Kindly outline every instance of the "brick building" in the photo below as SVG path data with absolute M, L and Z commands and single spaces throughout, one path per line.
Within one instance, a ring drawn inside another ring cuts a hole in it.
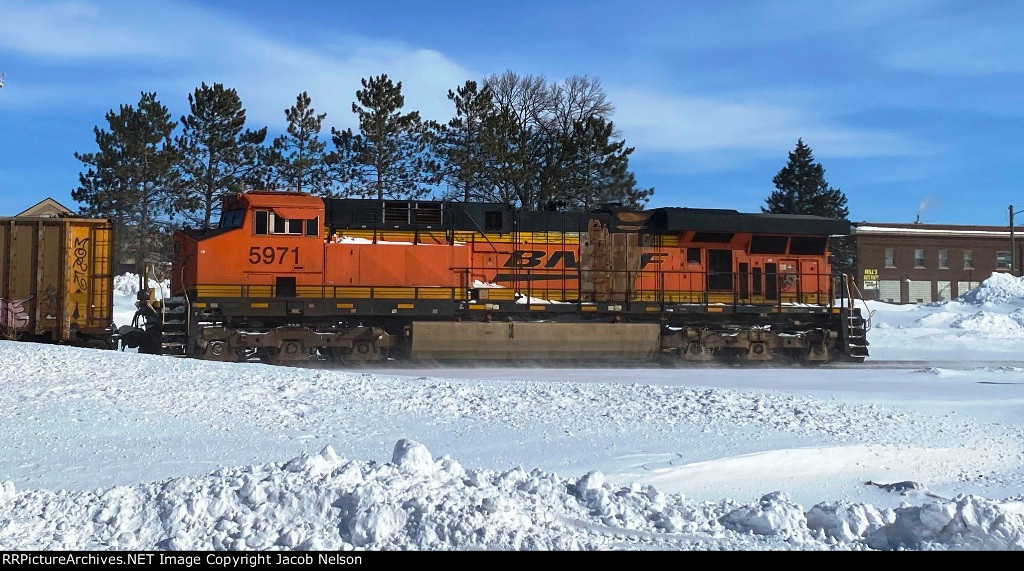
M 1010 232 L 1007 226 L 969 226 L 922 224 L 896 224 L 861 222 L 854 225 L 858 262 L 857 284 L 866 299 L 908 303 L 940 301 L 952 299 L 975 287 L 995 272 L 1010 272 Z M 1015 229 L 1017 268 L 1019 275 L 1024 251 L 1024 229 Z

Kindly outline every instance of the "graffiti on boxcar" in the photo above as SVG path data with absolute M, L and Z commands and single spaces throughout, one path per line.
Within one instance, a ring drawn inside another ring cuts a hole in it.
M 59 308 L 59 297 L 57 289 L 53 284 L 49 284 L 44 290 L 42 296 L 41 307 L 43 314 L 48 319 L 56 319 L 56 316 L 60 313 Z
M 74 247 L 74 252 L 75 259 L 72 266 L 74 283 L 77 289 L 74 293 L 81 293 L 87 291 L 88 287 L 88 247 L 89 237 L 75 238 Z
M 0 296 L 0 326 L 17 329 L 26 327 L 30 321 L 30 317 L 25 307 L 26 302 L 32 299 L 31 295 L 25 298 L 8 301 Z

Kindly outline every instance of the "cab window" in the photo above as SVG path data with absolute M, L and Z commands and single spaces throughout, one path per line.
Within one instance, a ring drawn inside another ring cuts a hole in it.
M 229 229 L 240 228 L 243 224 L 245 212 L 244 210 L 230 210 L 222 212 L 218 227 L 219 229 Z
M 277 234 L 302 236 L 300 235 L 314 236 L 319 235 L 318 218 L 308 219 L 295 218 L 289 219 L 282 217 L 271 211 L 255 211 L 255 226 L 254 231 L 256 235 L 264 235 Z

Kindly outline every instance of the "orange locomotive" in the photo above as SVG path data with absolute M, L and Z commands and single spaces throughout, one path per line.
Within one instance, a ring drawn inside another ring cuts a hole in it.
M 323 357 L 343 361 L 407 357 L 422 359 L 601 359 L 668 358 L 703 361 L 716 356 L 761 361 L 784 355 L 803 361 L 862 360 L 866 355 L 865 326 L 857 309 L 834 301 L 838 283 L 827 264 L 827 237 L 849 233 L 848 222 L 812 216 L 742 214 L 735 211 L 665 208 L 638 211 L 611 206 L 590 212 L 518 212 L 498 204 L 326 199 L 298 193 L 250 192 L 225 201 L 219 228 L 204 231 L 184 230 L 175 233 L 171 299 L 140 304 L 148 335 L 142 350 L 221 360 L 259 358 L 276 363 Z

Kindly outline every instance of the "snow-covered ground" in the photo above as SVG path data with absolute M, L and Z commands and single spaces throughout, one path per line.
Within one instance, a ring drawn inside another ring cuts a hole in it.
M 235 549 L 685 548 L 750 549 L 1024 548 L 1024 361 L 1020 357 L 1024 287 L 1000 277 L 958 302 L 919 307 L 872 303 L 871 359 L 865 366 L 841 368 L 470 368 L 326 370 L 208 362 L 0 341 L 0 384 L 0 548 Z
M 1005 274 L 995 274 L 977 288 L 951 302 L 916 305 L 896 305 L 877 302 L 867 302 L 868 307 L 874 312 L 872 320 L 873 328 L 869 335 L 870 352 L 874 360 L 904 359 L 956 361 L 990 361 L 997 360 L 1024 361 L 1024 281 Z

